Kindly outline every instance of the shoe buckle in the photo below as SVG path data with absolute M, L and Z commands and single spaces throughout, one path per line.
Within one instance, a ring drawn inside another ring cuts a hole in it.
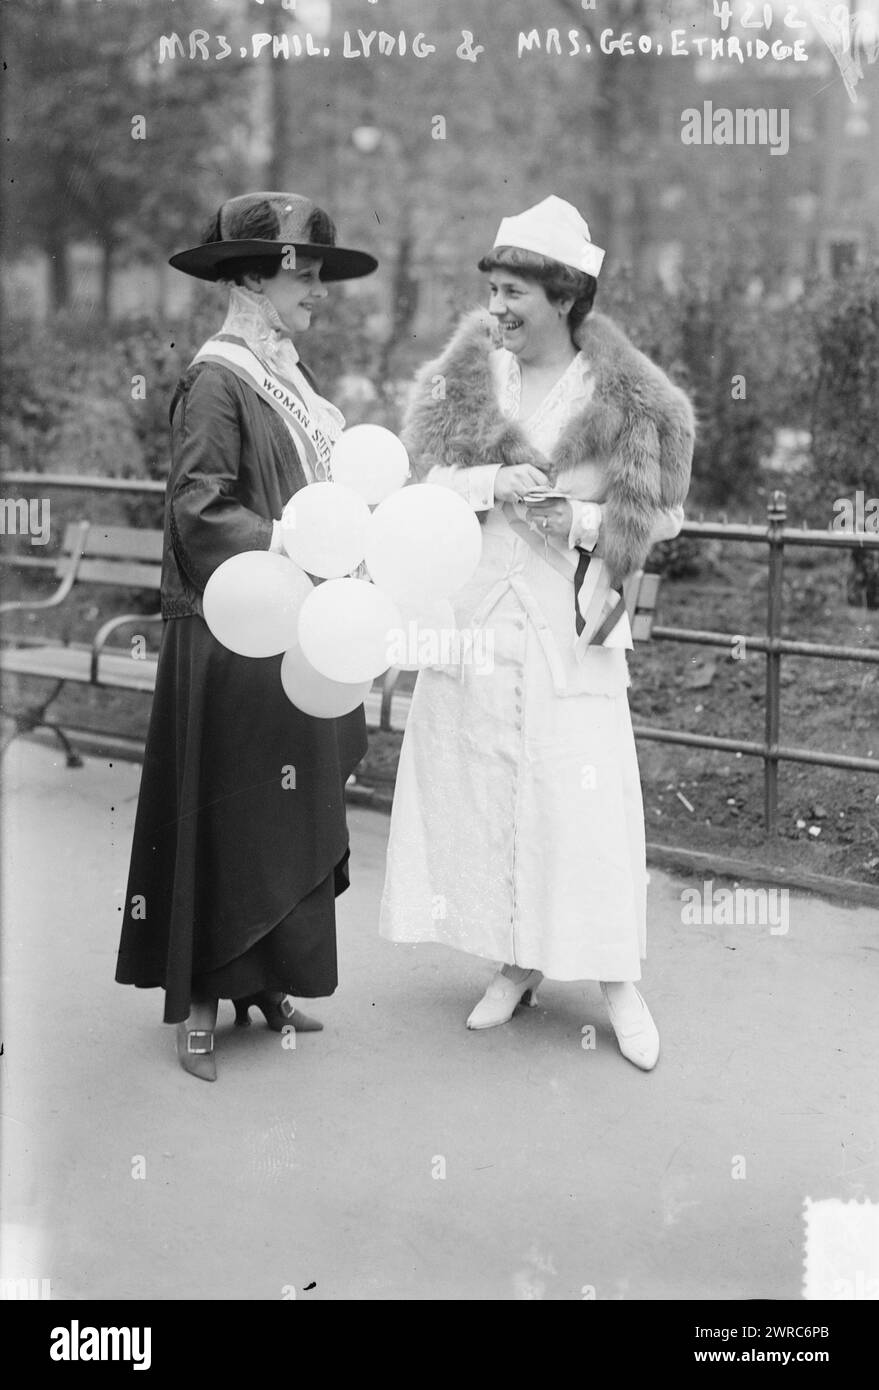
M 289 997 L 285 996 L 280 1002 L 279 1007 L 280 1011 L 285 1018 L 291 1019 L 296 1010 Z
M 212 1053 L 214 1049 L 214 1033 L 208 1030 L 192 1030 L 187 1032 L 187 1045 L 186 1050 L 188 1054 L 195 1055 L 203 1055 Z M 205 1038 L 209 1040 L 209 1045 L 205 1046 L 193 1046 L 193 1038 Z

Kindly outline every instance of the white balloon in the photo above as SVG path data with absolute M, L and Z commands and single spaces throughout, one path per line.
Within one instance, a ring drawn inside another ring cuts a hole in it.
M 318 482 L 305 487 L 296 492 L 284 508 L 281 520 L 281 533 L 283 545 L 288 556 L 310 574 L 325 578 L 347 575 L 358 566 L 364 557 L 366 530 L 371 516 L 367 504 L 354 490 L 334 482 Z
M 388 668 L 387 654 L 390 632 L 401 627 L 401 615 L 395 602 L 380 589 L 364 580 L 341 578 L 329 580 L 315 588 L 302 607 L 299 620 L 298 639 L 305 657 L 318 672 L 334 681 L 349 683 L 371 680 Z
M 309 663 L 298 643 L 285 653 L 281 666 L 281 679 L 284 690 L 291 703 L 303 713 L 320 718 L 336 718 L 350 713 L 363 703 L 371 689 L 372 681 L 368 680 L 355 684 L 336 682 L 325 677 Z
M 364 424 L 354 426 L 344 432 L 334 447 L 330 466 L 333 480 L 355 490 L 367 503 L 376 504 L 403 486 L 410 471 L 409 456 L 401 440 L 389 430 L 379 425 Z
M 209 578 L 203 594 L 203 612 L 205 620 L 214 637 L 228 649 L 242 656 L 263 658 L 280 654 L 292 645 L 296 638 L 300 610 L 315 586 L 299 566 L 285 556 L 270 551 L 244 551 L 222 563 Z
M 421 670 L 432 666 L 454 664 L 456 651 L 457 623 L 453 606 L 442 598 L 428 608 L 399 603 L 402 621 L 400 633 L 392 632 L 388 655 L 388 664 L 407 671 Z
M 371 516 L 367 534 L 365 557 L 368 570 L 374 582 L 396 600 L 425 607 L 458 591 L 473 575 L 481 558 L 482 532 L 475 513 L 459 494 L 448 488 L 429 484 L 414 484 L 385 499 Z

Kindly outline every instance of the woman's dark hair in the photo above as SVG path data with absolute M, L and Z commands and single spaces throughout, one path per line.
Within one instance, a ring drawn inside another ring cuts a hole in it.
M 202 239 L 205 244 L 224 240 L 261 240 L 278 241 L 280 237 L 280 221 L 276 211 L 268 201 L 262 201 L 232 212 L 226 219 L 225 237 L 221 236 L 220 226 L 221 210 L 216 213 L 205 228 Z M 266 280 L 275 278 L 281 266 L 282 258 L 280 252 L 272 255 L 231 258 L 220 265 L 222 279 L 241 285 L 245 275 L 252 274 Z M 335 245 L 336 225 L 323 209 L 315 208 L 305 226 L 303 240 L 314 244 L 330 246 Z
M 483 272 L 499 269 L 507 269 L 522 279 L 538 283 L 542 286 L 550 303 L 557 303 L 566 298 L 574 299 L 567 320 L 572 337 L 592 309 L 597 288 L 597 278 L 532 251 L 511 247 L 496 247 L 479 261 L 478 269 Z

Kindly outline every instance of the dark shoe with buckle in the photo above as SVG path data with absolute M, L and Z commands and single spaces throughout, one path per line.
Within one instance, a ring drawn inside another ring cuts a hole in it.
M 287 995 L 264 991 L 234 1001 L 237 1026 L 250 1026 L 249 1008 L 253 1006 L 257 1007 L 263 1014 L 270 1030 L 281 1033 L 285 1027 L 292 1027 L 296 1033 L 315 1031 L 322 1031 L 323 1025 L 318 1021 L 296 1009 Z
M 217 1003 L 213 1000 L 213 1013 L 212 1026 L 208 1028 L 189 1028 L 189 1019 L 177 1024 L 176 1037 L 178 1058 L 183 1069 L 200 1079 L 208 1081 L 215 1081 L 217 1076 L 214 1052 L 214 1036 L 213 1025 L 216 1020 Z

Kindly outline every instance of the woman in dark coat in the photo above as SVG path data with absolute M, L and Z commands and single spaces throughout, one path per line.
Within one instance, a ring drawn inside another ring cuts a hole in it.
M 259 193 L 229 200 L 221 207 L 201 246 L 172 258 L 171 265 L 200 278 L 230 282 L 230 306 L 222 331 L 206 344 L 179 382 L 171 407 L 172 468 L 166 495 L 162 596 L 164 628 L 142 777 L 116 975 L 119 983 L 165 988 L 165 1022 L 177 1024 L 178 1056 L 185 1070 L 214 1081 L 214 1029 L 219 998 L 235 1000 L 237 1023 L 248 1023 L 251 1004 L 261 1009 L 271 1029 L 317 1030 L 322 1026 L 293 1008 L 287 994 L 310 998 L 332 994 L 337 984 L 334 899 L 348 886 L 348 841 L 344 797 L 346 780 L 367 751 L 363 707 L 341 718 L 318 719 L 300 712 L 286 697 L 280 679 L 281 656 L 256 659 L 237 655 L 216 641 L 202 617 L 202 591 L 221 563 L 245 550 L 281 550 L 279 518 L 293 492 L 326 476 L 330 452 L 345 420 L 318 392 L 292 341 L 310 326 L 313 304 L 326 296 L 325 281 L 366 275 L 377 267 L 372 256 L 336 247 L 333 223 L 310 200 L 288 193 Z

